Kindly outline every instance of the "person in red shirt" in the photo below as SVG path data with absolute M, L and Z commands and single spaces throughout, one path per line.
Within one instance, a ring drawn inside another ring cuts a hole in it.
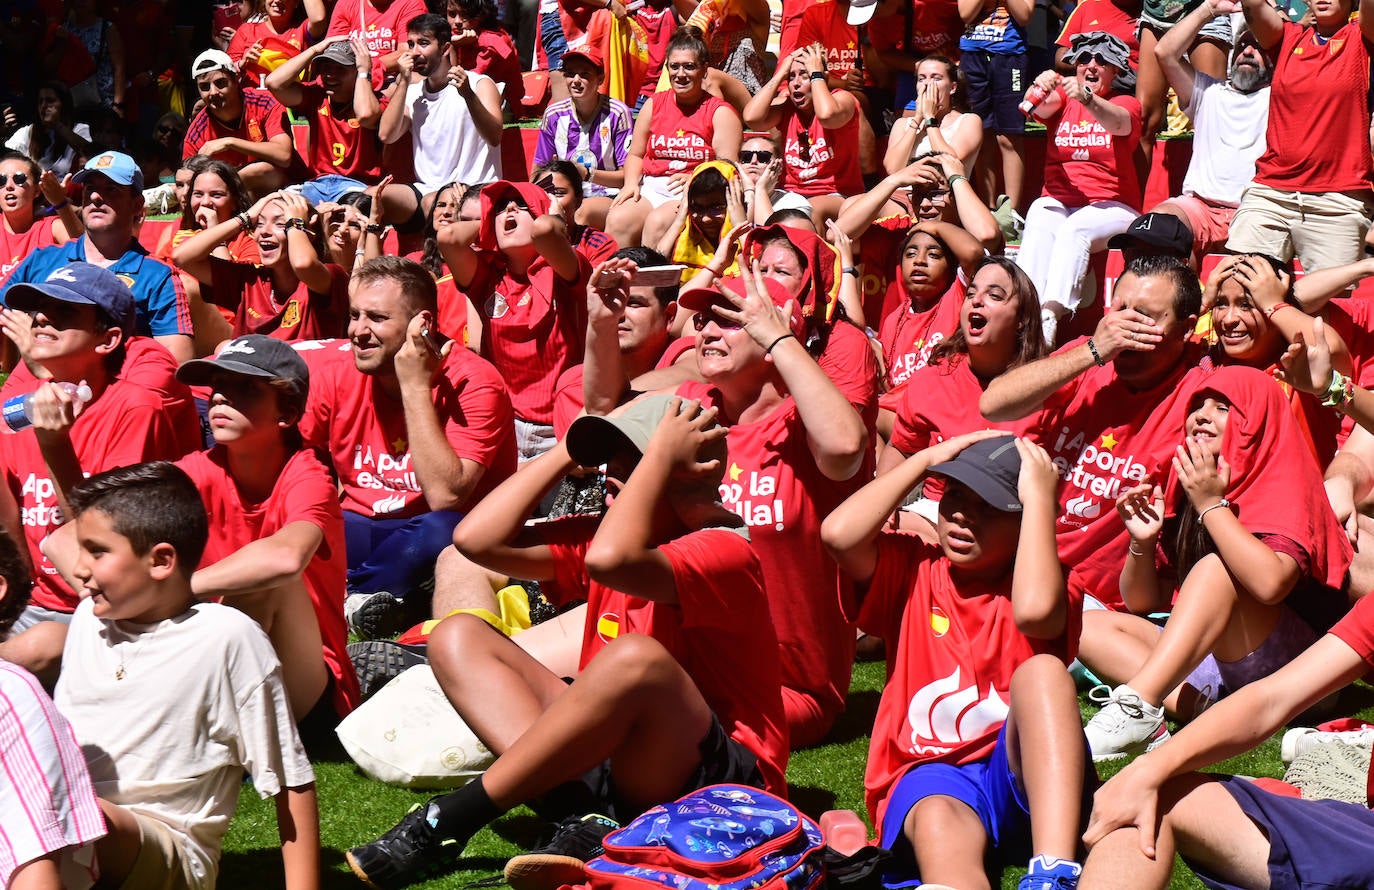
M 1095 777 L 1085 755 L 1075 689 L 1065 665 L 1073 658 L 1081 603 L 1067 588 L 1053 539 L 1058 475 L 1050 456 L 1033 442 L 992 430 L 960 435 L 920 451 L 837 507 L 821 526 L 825 547 L 862 589 L 857 624 L 887 643 L 889 679 L 878 704 L 865 778 L 866 801 L 881 844 L 896 855 L 883 879 L 897 887 L 919 876 L 920 882 L 963 887 L 987 886 L 985 854 L 1002 861 L 1024 847 L 1034 854 L 1020 888 L 1071 888 L 1081 869 L 1076 860 L 1079 835 Z M 938 521 L 938 546 L 883 528 L 906 494 L 930 473 L 945 477 Z
M 1042 326 L 1048 343 L 1055 344 L 1059 321 L 1093 299 L 1081 290 L 1092 254 L 1104 250 L 1110 237 L 1125 231 L 1140 212 L 1142 196 L 1132 157 L 1141 138 L 1141 105 L 1133 95 L 1114 95 L 1113 82 L 1127 65 L 1127 46 L 1118 37 L 1099 30 L 1076 36 L 1066 61 L 1076 66 L 1076 76 L 1066 79 L 1053 70 L 1041 73 L 1032 87 L 1048 94 L 1031 112 L 1052 134 L 1047 147 L 1044 189 L 1027 211 L 1025 233 L 1017 260 L 1035 284 L 1043 306 Z
M 218 50 L 206 50 L 197 57 L 192 66 L 192 76 L 204 105 L 191 121 L 183 145 L 183 158 L 199 154 L 222 159 L 236 167 L 244 184 L 255 197 L 288 184 L 287 171 L 296 157 L 284 107 L 266 91 L 240 87 L 236 66 L 226 54 Z
M 832 92 L 825 80 L 825 61 L 819 47 L 809 46 L 798 50 L 778 65 L 773 78 L 758 91 L 744 110 L 745 121 L 752 130 L 780 130 L 783 134 L 784 165 L 781 189 L 809 198 L 817 231 L 823 231 L 827 222 L 837 217 L 845 198 L 864 191 L 858 155 L 859 104 L 852 94 L 843 90 Z M 775 102 L 779 96 L 785 97 L 782 103 Z
M 312 243 L 309 228 L 311 209 L 300 193 L 285 191 L 264 196 L 245 212 L 206 229 L 179 245 L 174 253 L 176 265 L 208 288 L 211 300 L 233 311 L 232 335 L 263 334 L 285 340 L 319 339 L 338 336 L 344 332 L 349 276 L 341 267 L 321 261 Z M 251 230 L 256 241 L 257 256 L 246 261 L 231 259 L 222 245 L 239 233 Z
M 1044 358 L 1012 369 L 989 382 L 979 402 L 980 413 L 993 422 L 1015 420 L 1044 409 L 1034 428 L 1034 438 L 1045 446 L 1061 469 L 1060 512 L 1057 528 L 1061 560 L 1074 569 L 1069 582 L 1111 609 L 1123 610 L 1119 579 L 1130 539 L 1112 507 L 1119 494 L 1165 467 L 1174 454 L 1193 391 L 1211 371 L 1200 364 L 1203 350 L 1190 339 L 1201 303 L 1201 289 L 1195 273 L 1179 258 L 1146 254 L 1132 260 L 1116 285 L 1111 306 L 1091 337 L 1079 339 Z
M 176 409 L 190 404 L 190 394 L 183 385 L 167 380 L 168 402 L 148 377 L 144 365 L 170 361 L 164 348 L 147 341 L 133 357 L 128 332 L 134 331 L 134 296 L 114 273 L 85 262 L 71 262 L 58 267 L 41 282 L 15 284 L 5 296 L 10 309 L 31 313 L 32 325 L 24 357 L 49 378 L 37 383 L 31 374 L 15 374 L 15 384 L 4 391 L 6 399 L 25 394 L 21 386 L 32 384 L 33 398 L 27 409 L 34 429 L 0 437 L 0 523 L 21 533 L 36 580 L 31 602 L 15 627 L 24 632 L 34 627 L 33 638 L 21 632 L 0 645 L 0 656 L 42 673 L 60 658 L 63 632 L 34 625 L 68 621 L 79 599 L 41 550 L 42 541 L 66 521 L 66 493 L 88 473 L 150 460 L 180 458 L 195 430 L 178 430 L 177 423 L 192 422 L 193 413 Z M 89 397 L 80 405 L 78 385 L 88 387 Z
M 582 865 L 619 821 L 710 783 L 744 783 L 784 793 L 788 744 L 780 694 L 777 652 L 760 566 L 740 519 L 718 502 L 717 485 L 726 471 L 722 428 L 715 424 L 715 410 L 662 394 L 641 399 L 616 418 L 580 417 L 563 443 L 524 468 L 473 510 L 454 535 L 456 544 L 468 557 L 502 573 L 542 578 L 557 598 L 588 598 L 580 672 L 571 686 L 472 614 L 449 617 L 429 637 L 436 675 L 458 712 L 499 758 L 483 775 L 462 789 L 420 806 L 381 838 L 346 853 L 353 871 L 373 885 L 400 886 L 451 868 L 475 831 L 531 798 L 536 811 L 563 826 L 549 845 L 508 862 L 505 878 L 517 887 L 543 887 L 586 880 Z M 525 518 L 559 477 L 576 467 L 603 465 L 623 484 L 597 527 L 577 518 L 522 535 Z
M 781 281 L 764 278 L 755 261 L 740 279 L 725 279 L 718 287 L 687 290 L 678 298 L 682 310 L 694 312 L 697 364 L 705 383 L 689 382 L 677 388 L 678 394 L 714 405 L 730 428 L 726 477 L 721 486 L 722 501 L 749 524 L 754 546 L 760 557 L 781 649 L 784 704 L 793 745 L 818 743 L 843 708 L 852 668 L 855 636 L 838 593 L 834 563 L 822 548 L 817 534 L 822 518 L 860 485 L 871 453 L 866 425 L 850 400 L 825 373 L 798 338 L 805 328 L 801 304 Z
M 618 244 L 639 245 L 646 230 L 665 232 L 676 214 L 678 202 L 693 169 L 705 160 L 737 158 L 742 137 L 742 123 L 738 114 L 727 102 L 705 91 L 709 52 L 697 29 L 684 27 L 675 32 L 666 50 L 665 63 L 670 89 L 657 92 L 645 102 L 636 116 L 634 134 L 624 166 L 624 183 L 607 216 L 608 230 Z M 651 226 L 647 221 L 652 214 L 657 217 Z
M 247 88 L 265 87 L 264 79 L 280 64 L 282 55 L 295 55 L 325 36 L 330 13 L 323 0 L 253 0 L 251 12 L 234 33 L 225 51 L 238 67 L 242 85 Z M 298 19 L 298 11 L 304 14 Z
M 199 567 L 191 577 L 192 592 L 201 599 L 216 597 L 253 617 L 267 632 L 282 663 L 285 685 L 307 746 L 328 742 L 335 724 L 359 703 L 361 693 L 346 651 L 347 633 L 339 593 L 343 590 L 346 568 L 343 522 L 331 476 L 312 451 L 303 447 L 297 424 L 305 409 L 309 387 L 309 368 L 297 352 L 281 341 L 256 334 L 232 339 L 213 358 L 194 360 L 180 367 L 176 377 L 187 385 L 208 387 L 211 393 L 208 418 L 216 447 L 184 457 L 178 464 L 195 481 L 210 520 L 211 534 Z
M 0 159 L 0 273 L 0 284 L 7 280 L 11 272 L 33 251 L 43 247 L 64 243 L 85 231 L 59 180 L 49 172 L 44 172 L 36 162 L 24 155 L 7 151 Z M 37 199 L 40 194 L 58 213 L 51 218 L 40 218 L 37 214 Z
M 500 88 L 507 121 L 523 116 L 522 104 L 524 97 L 523 68 L 512 37 L 501 27 L 495 3 L 491 0 L 447 0 L 445 11 L 452 30 L 450 53 L 454 64 L 466 70 L 485 74 L 493 79 Z
M 1069 57 L 1074 37 L 1092 32 L 1105 32 L 1117 37 L 1128 47 L 1128 65 L 1122 67 L 1118 74 L 1132 75 L 1139 67 L 1140 44 L 1137 37 L 1138 15 L 1130 13 L 1114 0 L 1084 0 L 1077 4 L 1065 22 L 1055 42 L 1055 68 L 1066 76 L 1075 73 L 1076 63 Z
M 382 112 L 382 104 L 370 81 L 370 59 L 361 40 L 335 35 L 313 46 L 275 69 L 264 83 L 277 100 L 306 119 L 310 129 L 311 154 L 306 163 L 314 182 L 306 184 L 303 191 L 313 204 L 337 200 L 346 190 L 361 190 L 380 181 L 383 148 L 376 132 Z M 301 83 L 308 74 L 318 78 L 318 85 Z
M 1262 253 L 1285 261 L 1297 255 L 1308 272 L 1359 261 L 1374 212 L 1374 165 L 1369 142 L 1370 49 L 1374 39 L 1374 3 L 1360 0 L 1358 21 L 1351 19 L 1352 0 L 1343 0 L 1311 7 L 1315 22 L 1305 27 L 1287 21 L 1281 13 L 1256 0 L 1242 3 L 1248 24 L 1262 50 L 1274 58 L 1265 151 L 1258 159 L 1253 183 L 1244 191 L 1225 246 L 1232 253 Z
M 521 460 L 527 460 L 551 448 L 554 392 L 559 375 L 581 358 L 585 330 L 587 262 L 570 243 L 565 216 L 552 214 L 549 194 L 536 184 L 499 181 L 481 189 L 481 219 L 475 223 L 456 223 L 437 233 L 439 246 L 457 287 L 467 295 L 482 317 L 482 354 L 490 360 L 510 388 L 516 418 L 517 440 Z
M 339 479 L 347 539 L 349 596 L 344 603 L 352 628 L 366 636 L 386 636 L 400 631 L 427 613 L 427 588 L 437 556 L 450 544 L 454 527 L 464 512 L 514 470 L 516 463 L 514 419 L 506 385 L 489 362 L 437 334 L 437 290 L 434 278 L 414 261 L 384 255 L 355 269 L 350 299 L 347 352 L 314 344 L 301 346 L 311 368 L 311 394 L 300 428 L 306 443 L 327 455 Z
M 978 412 L 978 401 L 989 382 L 1009 369 L 1041 358 L 1048 352 L 1039 329 L 1039 302 L 1026 274 L 1007 257 L 985 257 L 973 275 L 961 304 L 958 329 L 931 350 L 927 365 L 913 373 L 902 387 L 889 394 L 895 415 L 890 422 L 891 437 L 878 462 L 879 474 L 895 468 L 901 461 L 923 449 L 957 435 L 987 428 L 1000 429 L 1023 436 L 1034 422 L 1030 419 L 991 424 Z M 927 523 L 912 525 L 931 542 L 941 488 L 939 479 L 927 479 L 918 501 L 904 508 Z M 903 528 L 910 527 L 903 515 Z

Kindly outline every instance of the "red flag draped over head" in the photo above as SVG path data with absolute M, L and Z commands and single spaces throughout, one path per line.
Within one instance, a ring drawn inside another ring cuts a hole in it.
M 518 198 L 535 218 L 548 213 L 551 199 L 544 190 L 535 184 L 526 182 L 513 183 L 508 181 L 500 180 L 483 187 L 480 197 L 481 220 L 476 246 L 484 250 L 497 252 L 496 219 L 500 211 L 511 197 Z
M 747 235 L 743 247 L 744 266 L 759 259 L 768 243 L 780 238 L 787 240 L 805 259 L 805 284 L 795 296 L 802 304 L 804 315 L 826 323 L 832 320 L 837 306 L 841 273 L 839 254 L 822 237 L 806 230 L 778 224 L 756 228 Z
M 1257 369 L 1237 365 L 1221 367 L 1201 381 L 1191 400 L 1194 407 L 1210 396 L 1223 398 L 1230 406 L 1220 454 L 1230 466 L 1230 479 L 1225 496 L 1246 530 L 1253 534 L 1273 534 L 1290 539 L 1309 551 L 1311 577 L 1331 588 L 1340 589 L 1352 557 L 1351 545 L 1332 511 L 1323 486 L 1323 475 L 1290 412 L 1284 393 L 1272 378 Z M 1172 516 L 1186 497 L 1175 475 L 1170 472 L 1165 501 Z

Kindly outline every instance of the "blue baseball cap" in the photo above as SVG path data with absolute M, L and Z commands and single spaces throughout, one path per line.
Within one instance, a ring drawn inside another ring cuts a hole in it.
M 5 296 L 6 306 L 23 311 L 31 311 L 37 308 L 44 297 L 70 303 L 96 306 L 109 324 L 119 327 L 127 338 L 135 333 L 135 307 L 133 294 L 129 288 L 118 276 L 106 269 L 86 262 L 72 262 L 55 270 L 42 283 L 16 283 L 11 286 Z
M 135 191 L 142 192 L 144 185 L 144 178 L 141 170 L 137 164 L 129 155 L 114 151 L 105 151 L 89 160 L 83 169 L 74 175 L 73 182 L 79 184 L 92 175 L 102 175 L 119 185 L 132 187 Z

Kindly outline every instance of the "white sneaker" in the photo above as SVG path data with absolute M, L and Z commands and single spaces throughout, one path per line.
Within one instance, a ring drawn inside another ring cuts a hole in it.
M 1281 740 L 1280 751 L 1281 760 L 1286 765 L 1291 764 L 1296 758 L 1317 745 L 1329 742 L 1338 741 L 1349 745 L 1367 747 L 1374 746 L 1374 727 L 1357 730 L 1329 732 L 1307 727 L 1296 727 L 1285 732 Z
M 1170 734 L 1164 719 L 1163 708 L 1149 705 L 1130 687 L 1124 684 L 1113 689 L 1104 685 L 1089 691 L 1089 699 L 1102 705 L 1101 710 L 1089 720 L 1084 730 L 1090 746 L 1094 762 L 1110 761 L 1141 754 L 1153 749 L 1168 740 Z

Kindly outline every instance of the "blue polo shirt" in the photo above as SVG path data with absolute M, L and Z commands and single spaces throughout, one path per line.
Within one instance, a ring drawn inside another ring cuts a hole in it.
M 179 276 L 171 267 L 149 256 L 147 250 L 133 239 L 128 249 L 116 262 L 107 268 L 130 288 L 135 299 L 137 334 L 156 337 L 177 334 L 191 335 L 193 331 L 187 295 Z M 34 252 L 17 267 L 0 290 L 0 302 L 4 302 L 10 287 L 19 282 L 40 283 L 57 269 L 71 262 L 85 261 L 85 235 L 66 244 L 42 248 Z

